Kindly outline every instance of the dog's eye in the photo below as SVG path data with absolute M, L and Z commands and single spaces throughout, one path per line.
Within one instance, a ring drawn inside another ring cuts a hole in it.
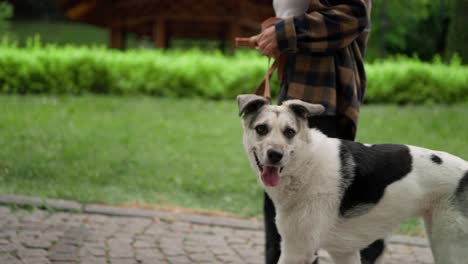
M 266 135 L 268 132 L 268 127 L 265 125 L 259 125 L 255 127 L 255 131 L 256 129 L 257 134 L 262 135 Z
M 283 133 L 284 133 L 285 136 L 290 139 L 294 137 L 296 135 L 296 131 L 290 128 L 286 128 Z

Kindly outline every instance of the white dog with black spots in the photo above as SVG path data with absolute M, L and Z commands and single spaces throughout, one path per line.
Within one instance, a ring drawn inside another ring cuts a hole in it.
M 285 101 L 281 106 L 271 105 L 264 97 L 253 95 L 239 95 L 238 100 L 239 111 L 243 118 L 243 143 L 249 160 L 261 184 L 272 200 L 277 211 L 276 224 L 282 239 L 280 264 L 305 264 L 315 259 L 314 253 L 320 248 L 326 249 L 337 264 L 360 264 L 360 250 L 377 240 L 387 237 L 405 219 L 415 216 L 423 217 L 436 264 L 468 264 L 468 162 L 451 154 L 407 145 L 387 144 L 369 145 L 327 137 L 316 129 L 309 129 L 307 119 L 324 111 L 323 106 L 296 100 Z M 377 263 L 384 263 L 381 257 Z

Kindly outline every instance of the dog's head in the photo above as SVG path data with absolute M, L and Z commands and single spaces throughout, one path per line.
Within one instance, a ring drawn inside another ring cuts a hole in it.
M 297 100 L 289 100 L 284 102 L 281 106 L 271 105 L 267 99 L 263 97 L 255 95 L 239 95 L 237 98 L 239 109 L 239 113 L 243 118 L 243 125 L 244 133 L 243 138 L 244 146 L 250 161 L 265 186 L 270 187 L 274 187 L 278 185 L 283 170 L 295 165 L 292 158 L 296 151 L 300 151 L 309 141 L 308 117 L 321 114 L 325 110 L 322 105 L 312 104 Z

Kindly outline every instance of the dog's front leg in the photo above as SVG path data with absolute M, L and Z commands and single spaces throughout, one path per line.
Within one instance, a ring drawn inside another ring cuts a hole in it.
M 320 245 L 319 238 L 320 240 L 320 227 L 314 226 L 313 221 L 301 221 L 290 214 L 287 219 L 277 218 L 277 222 L 278 230 L 282 238 L 281 245 L 281 254 L 278 264 L 310 264 L 314 262 L 316 257 L 315 253 L 318 249 Z
M 315 261 L 317 257 L 314 252 L 316 251 L 309 249 L 315 247 L 307 247 L 308 243 L 304 243 L 301 245 L 294 245 L 286 240 L 282 240 L 282 250 L 278 264 L 309 264 L 316 263 Z M 295 241 L 298 242 L 300 241 Z
M 341 254 L 330 252 L 329 252 L 331 256 L 335 263 L 336 264 L 361 264 L 360 252 L 357 252 L 346 254 Z

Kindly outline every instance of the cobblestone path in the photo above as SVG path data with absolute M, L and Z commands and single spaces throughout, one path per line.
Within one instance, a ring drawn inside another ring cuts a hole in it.
M 57 211 L 15 209 L 11 206 L 0 206 L 0 264 L 23 264 L 68 264 L 75 263 L 88 264 L 185 263 L 263 263 L 264 236 L 261 223 L 252 221 L 184 214 L 175 214 L 133 209 L 117 208 L 95 205 L 74 213 Z M 391 242 L 391 246 L 386 258 L 389 264 L 429 264 L 433 263 L 432 256 L 424 239 L 396 236 Z M 321 252 L 322 263 L 332 263 L 325 252 Z

